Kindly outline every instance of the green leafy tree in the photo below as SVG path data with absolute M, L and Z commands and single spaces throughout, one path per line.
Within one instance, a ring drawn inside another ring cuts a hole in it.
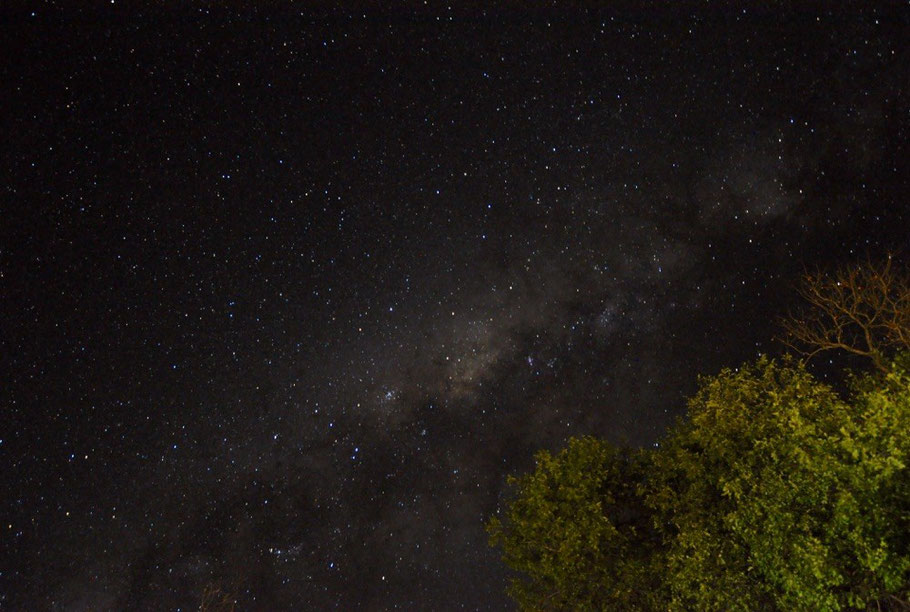
M 689 404 L 689 416 L 671 431 L 656 451 L 624 451 L 592 438 L 573 440 L 560 454 L 539 453 L 534 472 L 511 480 L 515 492 L 502 516 L 490 523 L 493 544 L 502 548 L 506 563 L 519 574 L 510 592 L 524 609 L 810 610 L 910 609 L 910 378 L 906 367 L 898 363 L 883 373 L 858 379 L 848 400 L 811 376 L 799 362 L 763 360 L 704 380 Z
M 658 542 L 649 514 L 638 491 L 647 461 L 645 453 L 619 449 L 595 438 L 571 439 L 567 448 L 554 455 L 542 450 L 536 456 L 536 468 L 532 473 L 508 479 L 514 493 L 502 517 L 494 517 L 488 525 L 492 545 L 501 546 L 506 564 L 520 575 L 511 582 L 510 593 L 523 610 L 595 609 L 614 610 L 649 609 L 659 590 L 650 566 L 652 554 Z
M 667 544 L 667 578 L 676 607 L 719 610 L 792 609 L 836 610 L 860 608 L 885 601 L 897 602 L 905 592 L 910 568 L 906 539 L 906 491 L 910 422 L 910 386 L 903 371 L 892 372 L 847 403 L 794 362 L 763 359 L 752 365 L 706 380 L 689 405 L 689 419 L 671 434 L 654 461 L 654 482 L 648 496 Z

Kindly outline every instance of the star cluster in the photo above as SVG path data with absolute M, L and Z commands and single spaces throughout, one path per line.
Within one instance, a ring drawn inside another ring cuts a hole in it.
M 247 609 L 504 609 L 506 572 L 486 543 L 483 524 L 503 498 L 506 474 L 529 467 L 535 449 L 560 447 L 570 435 L 593 434 L 631 445 L 654 444 L 682 410 L 698 376 L 780 348 L 772 342 L 776 317 L 793 305 L 792 285 L 804 267 L 829 266 L 910 246 L 907 39 L 910 12 L 898 4 L 813 9 L 799 4 L 763 11 L 740 7 L 506 10 L 177 9 L 65 8 L 51 1 L 23 10 L 5 9 L 2 55 L 3 196 L 0 226 L 0 383 L 3 541 L 0 606 L 15 609 L 196 609 L 205 590 L 217 587 Z

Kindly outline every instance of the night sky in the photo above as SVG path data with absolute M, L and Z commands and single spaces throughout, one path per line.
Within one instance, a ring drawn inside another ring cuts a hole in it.
M 239 609 L 508 610 L 505 569 L 486 541 L 483 523 L 504 501 L 506 474 L 530 468 L 534 450 L 560 448 L 570 435 L 593 434 L 621 444 L 651 445 L 682 412 L 698 378 L 764 353 L 778 354 L 776 318 L 795 305 L 793 286 L 803 269 L 835 266 L 910 248 L 910 56 L 910 7 L 905 3 L 778 5 L 773 12 L 723 3 L 659 10 L 626 4 L 609 13 L 562 6 L 530 11 L 453 8 L 260 9 L 133 8 L 112 2 L 89 8 L 34 2 L 1 9 L 0 96 L 0 610 L 196 610 L 206 585 L 219 585 L 238 599 Z

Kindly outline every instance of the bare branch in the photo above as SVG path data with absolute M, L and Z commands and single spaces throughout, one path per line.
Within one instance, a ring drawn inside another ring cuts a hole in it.
M 843 269 L 831 274 L 819 272 L 805 273 L 798 291 L 807 304 L 807 309 L 800 313 L 791 315 L 780 322 L 785 335 L 781 340 L 785 345 L 808 358 L 827 350 L 841 350 L 870 359 L 877 369 L 886 370 L 887 354 L 896 350 L 910 349 L 910 278 L 896 271 L 893 264 L 893 259 L 890 255 L 885 261 L 877 264 L 872 262 Z

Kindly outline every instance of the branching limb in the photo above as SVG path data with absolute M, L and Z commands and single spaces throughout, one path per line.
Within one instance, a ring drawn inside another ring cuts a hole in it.
M 810 358 L 823 351 L 841 350 L 870 359 L 876 368 L 883 371 L 887 369 L 887 356 L 895 350 L 910 349 L 910 277 L 895 270 L 893 257 L 889 256 L 883 263 L 872 262 L 843 269 L 833 274 L 818 272 L 804 274 L 799 293 L 808 306 L 803 312 L 791 315 L 780 322 L 785 335 L 780 339 L 791 349 Z

